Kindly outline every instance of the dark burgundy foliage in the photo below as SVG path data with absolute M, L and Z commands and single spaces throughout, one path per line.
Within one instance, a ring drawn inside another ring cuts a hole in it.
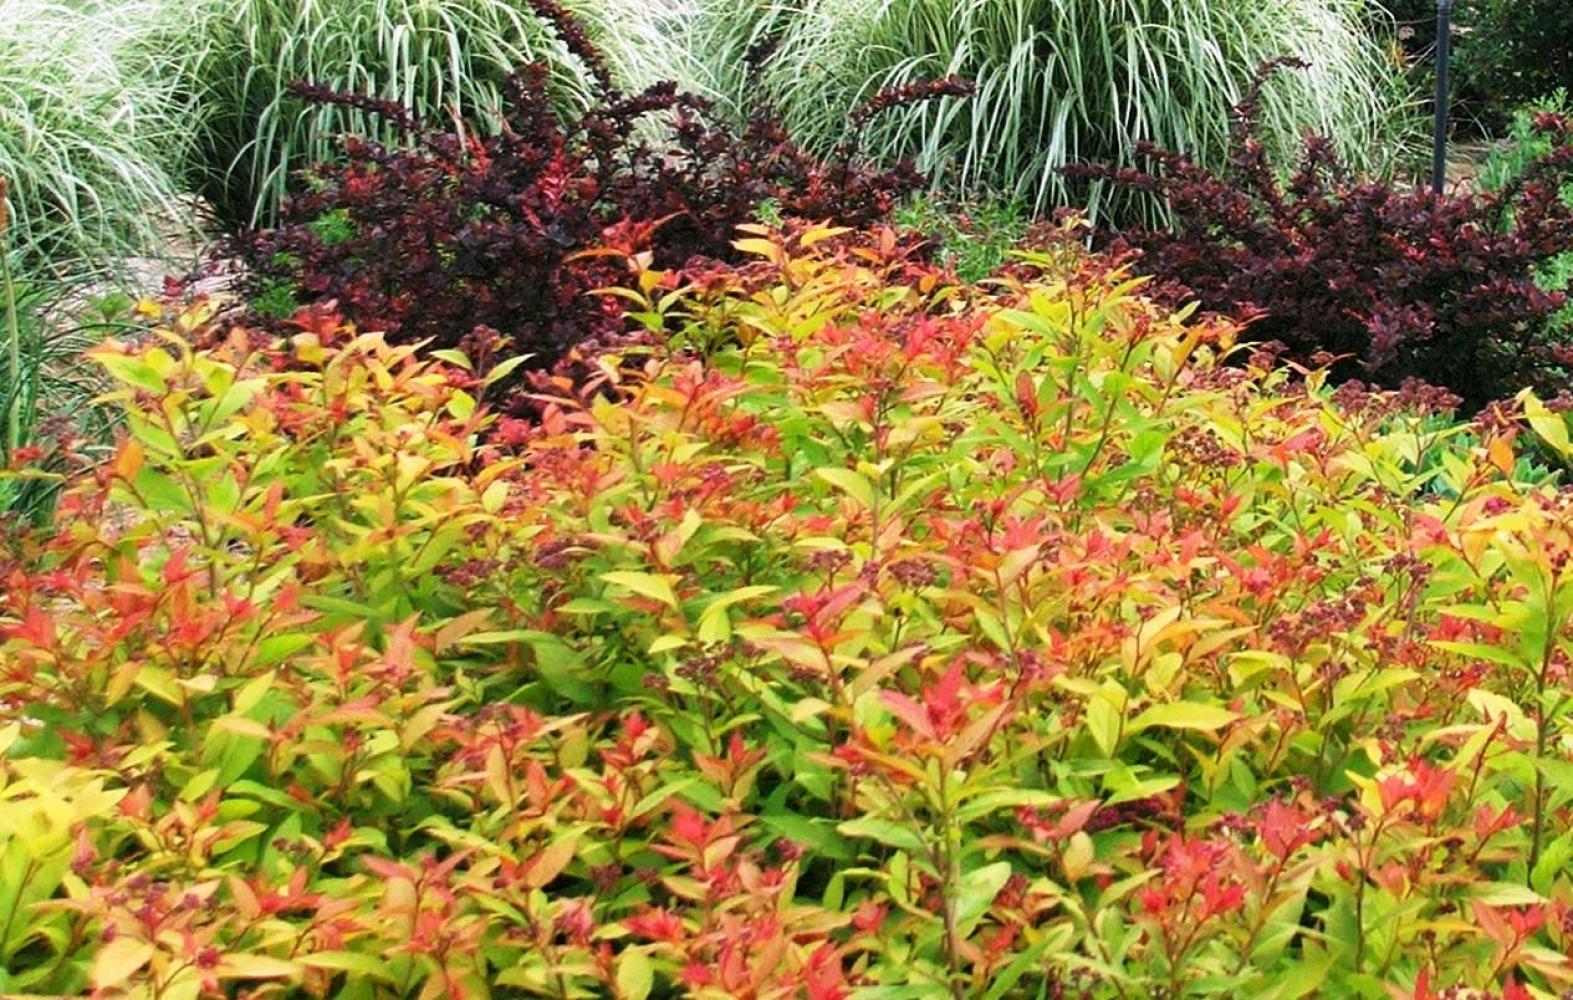
M 608 90 L 611 86 L 611 79 L 603 53 L 597 47 L 576 17 L 556 0 L 527 0 L 528 6 L 544 21 L 549 24 L 567 48 L 584 64 L 601 87 Z
M 1236 110 L 1236 145 L 1227 168 L 1216 174 L 1171 151 L 1145 149 L 1150 165 L 1146 169 L 1078 168 L 1079 174 L 1158 194 L 1172 208 L 1172 228 L 1127 230 L 1107 237 L 1112 248 L 1138 257 L 1137 269 L 1155 276 L 1155 293 L 1172 301 L 1198 300 L 1204 309 L 1221 313 L 1260 312 L 1249 333 L 1254 340 L 1279 341 L 1301 362 L 1323 352 L 1341 357 L 1333 372 L 1395 388 L 1411 377 L 1451 389 L 1473 410 L 1529 385 L 1554 392 L 1563 386 L 1573 362 L 1573 348 L 1550 338 L 1547 322 L 1564 298 L 1536 287 L 1536 268 L 1573 247 L 1573 211 L 1557 197 L 1573 157 L 1573 128 L 1559 116 L 1543 116 L 1535 127 L 1553 140 L 1549 153 L 1531 163 L 1517 180 L 1498 192 L 1464 191 L 1437 196 L 1425 188 L 1349 178 L 1327 138 L 1309 136 L 1297 171 L 1283 181 L 1269 162 L 1256 127 L 1261 82 L 1284 60 L 1264 67 L 1248 97 Z
M 733 260 L 737 226 L 753 219 L 768 201 L 781 215 L 862 227 L 878 222 L 924 180 L 907 164 L 888 170 L 864 165 L 850 146 L 822 161 L 795 145 L 775 118 L 760 111 L 740 129 L 719 124 L 704 101 L 663 83 L 629 97 L 604 88 L 600 104 L 574 121 L 561 121 L 549 104 L 542 67 L 527 67 L 507 83 L 503 126 L 489 138 L 421 127 L 402 109 L 304 87 L 300 92 L 315 100 L 351 104 L 403 125 L 410 144 L 393 149 L 361 139 L 347 140 L 343 162 L 320 165 L 310 174 L 310 190 L 287 203 L 279 226 L 241 237 L 253 296 L 267 298 L 285 287 L 301 298 L 335 301 L 348 320 L 405 342 L 430 340 L 433 346 L 493 350 L 500 335 L 509 354 L 528 353 L 533 368 L 550 368 L 580 341 L 616 339 L 625 329 L 617 299 L 590 293 L 628 280 L 626 255 L 647 252 L 657 268 L 675 269 L 706 259 Z M 872 98 L 875 108 L 966 90 L 965 84 L 949 79 Z M 585 62 L 598 66 L 593 48 L 565 16 L 554 20 Z
M 941 97 L 969 97 L 976 89 L 975 84 L 953 75 L 945 77 L 885 88 L 877 92 L 863 104 L 853 110 L 849 119 L 854 128 L 860 128 L 883 112 L 893 107 L 908 105 Z

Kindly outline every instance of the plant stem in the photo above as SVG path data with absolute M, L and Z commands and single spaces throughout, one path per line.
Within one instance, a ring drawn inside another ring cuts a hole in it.
M 1554 578 L 1548 582 L 1544 599 L 1548 618 L 1546 636 L 1539 670 L 1535 673 L 1536 691 L 1535 713 L 1536 721 L 1536 738 L 1534 762 L 1535 772 L 1535 784 L 1531 844 L 1526 871 L 1526 885 L 1532 885 L 1534 869 L 1539 859 L 1544 831 L 1544 813 L 1546 794 L 1543 765 L 1548 739 L 1548 728 L 1552 720 L 1548 717 L 1546 698 L 1553 658 L 1562 623 L 1556 616 L 1556 600 L 1559 581 Z
M 961 879 L 960 856 L 956 842 L 959 837 L 959 830 L 954 837 L 951 822 L 947 814 L 944 831 L 945 841 L 943 856 L 945 885 L 943 890 L 942 905 L 945 936 L 948 979 L 952 995 L 958 1000 L 964 1000 L 967 991 L 961 977 L 962 943 L 957 912 Z
M 22 396 L 21 389 L 20 322 L 17 308 L 14 278 L 6 245 L 0 241 L 0 298 L 4 299 L 8 354 L 8 412 L 4 415 L 5 435 L 0 440 L 0 459 L 8 466 L 12 453 L 21 445 L 20 407 Z M 4 234 L 4 228 L 0 225 L 0 239 Z

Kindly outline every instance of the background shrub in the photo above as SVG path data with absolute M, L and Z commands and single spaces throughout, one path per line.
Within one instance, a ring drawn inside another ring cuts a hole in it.
M 626 258 L 647 252 L 656 267 L 678 268 L 695 258 L 733 259 L 736 228 L 768 203 L 775 212 L 810 218 L 834 216 L 864 225 L 885 217 L 922 179 L 908 168 L 883 171 L 862 167 L 849 149 L 827 162 L 807 155 L 768 117 L 756 116 L 741 130 L 715 124 L 703 103 L 662 84 L 628 99 L 613 95 L 575 120 L 559 118 L 542 83 L 546 70 L 538 67 L 507 85 L 504 130 L 472 145 L 454 131 L 421 131 L 413 148 L 352 141 L 346 163 L 321 165 L 314 174 L 311 191 L 288 203 L 282 224 L 246 239 L 253 296 L 265 305 L 282 296 L 285 312 L 294 296 L 333 300 L 354 322 L 403 342 L 431 340 L 436 347 L 467 346 L 489 358 L 526 353 L 533 368 L 549 367 L 578 341 L 616 335 L 624 329 L 621 306 L 591 292 L 626 279 Z M 964 89 L 953 80 L 877 98 L 876 106 Z M 331 103 L 371 108 L 366 102 L 318 95 Z M 657 141 L 648 142 L 642 126 L 655 122 Z M 382 114 L 396 121 L 403 112 L 385 107 Z
M 1573 71 L 1567 70 L 1566 41 L 1573 29 L 1573 16 L 1563 4 L 1541 0 L 1457 0 L 1453 16 L 1452 98 L 1455 123 L 1469 133 L 1483 129 L 1491 135 L 1509 129 L 1514 111 L 1558 89 L 1573 86 Z M 1395 46 L 1395 52 L 1411 63 L 1418 88 L 1428 93 L 1433 83 L 1436 12 L 1436 0 L 1383 0 L 1382 5 L 1392 17 L 1376 16 L 1372 26 L 1382 40 Z
M 1431 54 L 1436 41 L 1437 0 L 1380 0 L 1371 12 L 1371 26 L 1383 39 L 1395 45 L 1399 51 L 1411 57 L 1424 58 Z M 1470 0 L 1463 0 L 1455 6 L 1455 20 L 1465 9 Z
M 892 159 L 907 156 L 949 191 L 1014 195 L 1039 212 L 1055 205 L 1103 206 L 1099 191 L 1073 187 L 1057 168 L 1082 161 L 1130 163 L 1143 140 L 1191 152 L 1204 164 L 1221 165 L 1228 146 L 1227 110 L 1242 97 L 1256 66 L 1266 58 L 1303 54 L 1316 63 L 1307 74 L 1277 81 L 1264 102 L 1264 135 L 1276 153 L 1291 154 L 1304 128 L 1333 135 L 1358 167 L 1381 170 L 1399 150 L 1404 99 L 1383 48 L 1363 27 L 1368 8 L 1359 0 L 1296 0 L 1264 4 L 1251 0 L 902 0 L 873 4 L 852 0 L 812 0 L 770 5 L 740 0 L 706 0 L 692 14 L 695 51 L 714 54 L 719 64 L 697 82 L 721 87 L 733 96 L 763 91 L 776 106 L 793 135 L 820 152 L 847 140 L 849 109 L 878 89 L 953 73 L 978 83 L 975 99 L 913 107 L 869 125 L 870 149 Z M 735 68 L 747 50 L 772 52 L 756 79 L 746 79 Z
M 1531 126 L 1544 146 L 1502 189 L 1435 196 L 1427 190 L 1360 179 L 1349 172 L 1327 139 L 1308 138 L 1298 171 L 1285 180 L 1274 171 L 1258 138 L 1254 97 L 1237 112 L 1235 149 L 1227 169 L 1216 173 L 1182 156 L 1152 150 L 1149 170 L 1095 169 L 1094 175 L 1163 197 L 1173 214 L 1173 229 L 1130 229 L 1115 235 L 1114 246 L 1139 253 L 1138 267 L 1160 278 L 1162 293 L 1181 301 L 1194 297 L 1204 308 L 1227 314 L 1256 311 L 1252 337 L 1281 342 L 1303 362 L 1323 351 L 1343 358 L 1334 371 L 1394 386 L 1413 376 L 1459 393 L 1471 409 L 1534 384 L 1556 392 L 1573 357 L 1549 320 L 1564 305 L 1561 294 L 1544 290 L 1536 278 L 1573 244 L 1573 209 L 1559 196 L 1573 158 L 1573 136 L 1564 117 L 1546 114 Z
M 1573 105 L 1565 91 L 1559 90 L 1512 114 L 1506 139 L 1493 145 L 1475 181 L 1489 191 L 1504 191 L 1536 161 L 1548 155 L 1554 150 L 1556 138 L 1536 125 L 1546 115 L 1565 117 L 1573 114 Z M 1565 252 L 1541 264 L 1537 271 L 1537 284 L 1546 291 L 1565 293 L 1573 284 L 1573 252 Z M 1561 342 L 1573 341 L 1573 307 L 1565 306 L 1548 321 L 1548 338 Z M 1564 204 L 1573 206 L 1573 177 L 1563 177 L 1560 197 Z
M 988 278 L 1004 265 L 1032 228 L 1031 218 L 1019 202 L 988 200 L 977 202 L 958 202 L 927 193 L 910 200 L 893 215 L 893 221 L 903 227 L 920 233 L 930 241 L 935 259 L 954 268 L 957 278 L 970 283 Z
M 1496 122 L 1504 122 L 1518 106 L 1536 101 L 1556 90 L 1573 87 L 1573 62 L 1568 59 L 1568 44 L 1573 35 L 1573 9 L 1555 0 L 1463 0 L 1456 17 L 1462 30 L 1457 41 L 1457 71 L 1463 92 L 1480 100 Z

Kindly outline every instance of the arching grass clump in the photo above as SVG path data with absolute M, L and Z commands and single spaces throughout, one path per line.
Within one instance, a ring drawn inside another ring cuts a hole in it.
M 1276 81 L 1265 98 L 1264 125 L 1272 144 L 1287 153 L 1305 129 L 1331 136 L 1361 169 L 1382 169 L 1402 144 L 1397 141 L 1404 105 L 1395 69 L 1367 28 L 1370 9 L 1358 0 L 887 0 L 801 0 L 766 6 L 750 0 L 699 0 L 686 22 L 692 49 L 715 56 L 682 69 L 743 107 L 760 91 L 772 98 L 796 135 L 812 146 L 829 147 L 847 139 L 849 109 L 875 90 L 950 73 L 977 82 L 977 93 L 967 101 L 938 102 L 884 117 L 863 136 L 869 148 L 889 158 L 914 156 L 920 169 L 955 189 L 1020 197 L 1037 209 L 1090 199 L 1094 208 L 1129 211 L 1131 202 L 1110 202 L 1059 175 L 1058 167 L 1079 161 L 1132 163 L 1138 144 L 1149 142 L 1194 153 L 1203 163 L 1221 163 L 1227 152 L 1229 109 L 1242 97 L 1258 64 L 1288 54 L 1312 60 L 1311 69 Z M 740 53 L 771 53 L 753 81 L 738 71 Z
M 0 175 L 9 179 L 9 243 L 23 270 L 78 270 L 108 266 L 121 256 L 147 252 L 162 220 L 175 210 L 175 187 L 169 166 L 179 161 L 191 131 L 184 104 L 173 98 L 172 77 L 162 56 L 146 43 L 169 7 L 160 0 L 122 0 L 114 5 L 50 0 L 0 0 Z
M 190 54 L 189 85 L 205 123 L 196 179 L 224 219 L 237 223 L 272 220 L 296 170 L 336 155 L 345 132 L 387 141 L 396 137 L 373 117 L 339 105 L 310 104 L 291 91 L 297 83 L 399 103 L 433 126 L 456 120 L 465 128 L 486 133 L 501 122 L 502 82 L 522 65 L 540 63 L 550 67 L 549 86 L 555 101 L 566 110 L 587 106 L 599 74 L 627 87 L 649 83 L 648 68 L 672 61 L 653 54 L 668 42 L 656 27 L 663 3 L 517 0 L 204 0 L 198 7 L 203 43 Z M 564 42 L 549 21 L 582 20 L 606 58 L 592 65 L 583 59 L 588 48 Z

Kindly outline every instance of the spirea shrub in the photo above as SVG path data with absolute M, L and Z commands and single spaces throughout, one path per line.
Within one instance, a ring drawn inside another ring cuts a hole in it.
M 1529 397 L 1473 425 L 1447 422 L 1445 393 L 1339 389 L 1229 346 L 1237 330 L 1153 306 L 1123 273 L 1066 245 L 1024 261 L 986 291 L 906 273 L 893 236 L 850 240 L 825 231 L 749 235 L 759 269 L 675 292 L 655 273 L 628 292 L 697 347 L 654 354 L 588 401 L 565 396 L 528 424 L 487 414 L 488 386 L 452 354 L 429 357 L 311 310 L 286 338 L 212 329 L 201 311 L 173 316 L 155 338 L 94 353 L 118 389 L 128 432 L 111 461 L 71 482 L 54 532 L 12 538 L 0 570 L 0 992 L 119 997 L 1145 997 L 1150 996 L 1557 997 L 1573 971 L 1573 751 L 1567 690 L 1573 609 L 1573 500 L 1519 455 L 1573 456 L 1567 420 Z

